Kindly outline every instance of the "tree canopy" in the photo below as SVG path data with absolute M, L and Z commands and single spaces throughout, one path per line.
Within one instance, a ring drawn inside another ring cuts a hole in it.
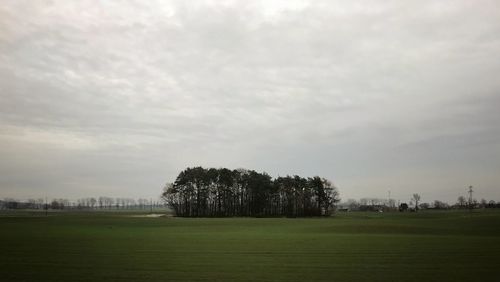
M 304 178 L 296 175 L 292 176 L 280 177 L 274 179 L 265 172 L 261 173 L 253 170 L 240 169 L 232 170 L 225 168 L 215 168 L 191 167 L 180 172 L 174 183 L 167 185 L 162 193 L 162 197 L 178 216 L 187 217 L 262 216 L 285 216 L 292 217 L 329 215 L 334 211 L 336 203 L 340 200 L 337 188 L 328 180 L 319 176 Z

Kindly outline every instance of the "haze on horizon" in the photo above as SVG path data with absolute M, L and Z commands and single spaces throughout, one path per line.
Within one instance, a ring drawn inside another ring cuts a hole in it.
M 476 199 L 500 200 L 500 78 L 500 1 L 144 1 L 28 1 L 8 0 L 0 3 L 0 197 L 35 198 L 41 197 L 74 198 L 95 196 L 154 197 L 187 166 L 245 168 L 268 172 L 274 177 L 281 175 L 321 176 L 332 180 L 339 189 L 342 199 L 370 197 L 385 198 L 389 189 L 395 199 L 408 200 L 413 193 L 421 193 L 423 203 L 438 199 L 452 203 L 473 184 Z

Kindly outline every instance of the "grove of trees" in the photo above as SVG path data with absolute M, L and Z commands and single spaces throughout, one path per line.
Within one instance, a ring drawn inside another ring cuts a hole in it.
M 292 176 L 280 177 L 274 179 L 265 172 L 261 173 L 251 170 L 242 169 L 232 170 L 225 168 L 213 168 L 194 167 L 186 169 L 179 173 L 174 183 L 168 184 L 164 189 L 162 197 L 173 210 L 177 216 L 188 217 L 262 216 L 284 216 L 293 217 L 330 215 L 339 199 L 338 189 L 331 182 L 318 176 L 305 178 L 296 175 Z

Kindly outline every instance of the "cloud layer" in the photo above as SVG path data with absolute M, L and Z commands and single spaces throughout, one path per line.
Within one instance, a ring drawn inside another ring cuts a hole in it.
M 414 191 L 421 193 L 424 200 L 441 199 L 453 202 L 470 184 L 476 187 L 478 197 L 500 200 L 500 126 L 500 79 L 500 4 L 496 1 L 377 1 L 373 2 L 291 1 L 106 1 L 97 5 L 94 1 L 6 1 L 0 8 L 0 196 L 19 197 L 53 196 L 73 198 L 92 195 L 147 197 L 158 195 L 163 184 L 173 179 L 183 167 L 196 165 L 264 170 L 274 175 L 297 174 L 305 176 L 319 175 L 329 178 L 339 186 L 343 198 L 384 197 L 390 189 L 394 197 L 406 201 Z

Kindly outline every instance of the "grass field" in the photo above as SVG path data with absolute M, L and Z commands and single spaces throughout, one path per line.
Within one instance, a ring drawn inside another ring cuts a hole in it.
M 309 218 L 297 219 L 275 218 L 218 218 L 208 219 L 131 217 L 125 213 L 62 213 L 34 216 L 27 214 L 0 214 L 0 281 L 7 281 L 500 281 L 500 211 L 478 211 L 473 213 L 455 212 L 390 213 L 343 213 L 331 218 Z

